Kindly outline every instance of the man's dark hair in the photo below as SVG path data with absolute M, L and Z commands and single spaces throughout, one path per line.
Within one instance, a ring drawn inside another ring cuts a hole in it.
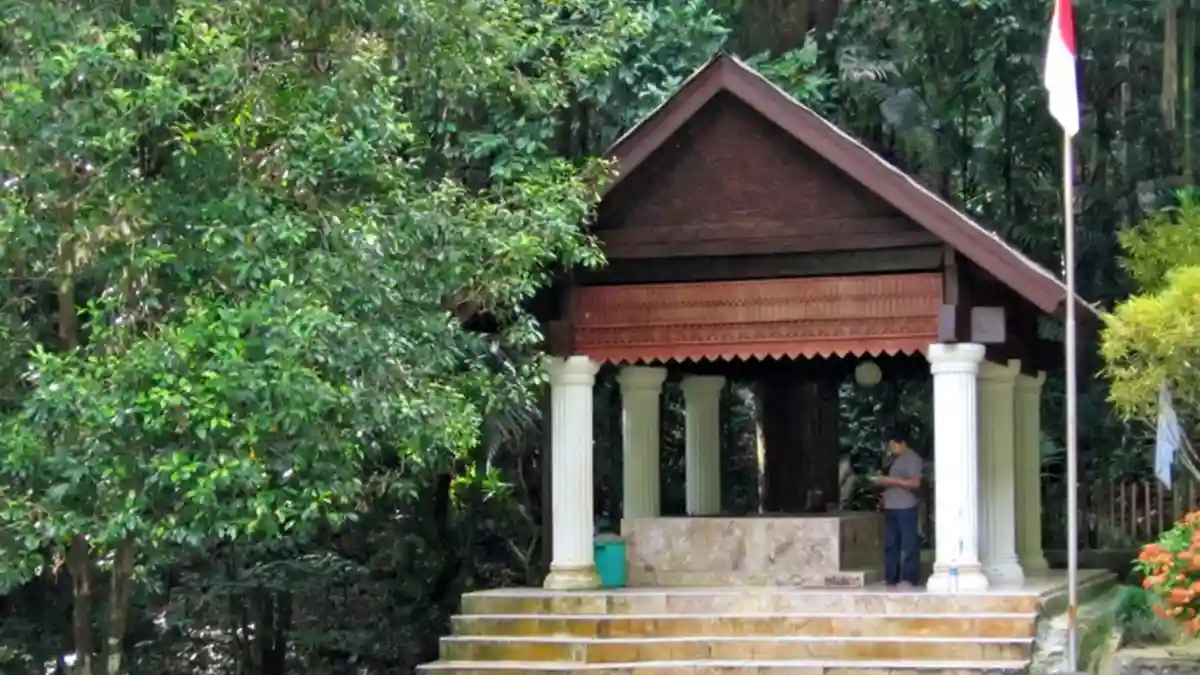
M 900 425 L 896 425 L 889 428 L 885 437 L 885 441 L 890 442 L 894 442 L 905 445 L 909 444 L 909 435 L 907 429 Z

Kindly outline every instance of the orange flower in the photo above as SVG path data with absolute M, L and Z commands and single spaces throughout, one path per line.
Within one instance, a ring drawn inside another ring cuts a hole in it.
M 1200 510 L 1188 512 L 1179 522 L 1176 530 L 1170 533 L 1162 541 L 1146 543 L 1138 553 L 1139 567 L 1143 574 L 1142 586 L 1156 596 L 1154 611 L 1157 615 L 1173 619 L 1185 631 L 1192 635 L 1200 634 Z

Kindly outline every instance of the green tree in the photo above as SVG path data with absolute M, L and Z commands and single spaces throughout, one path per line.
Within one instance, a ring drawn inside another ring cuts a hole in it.
M 350 519 L 370 496 L 360 468 L 369 458 L 398 453 L 410 470 L 437 469 L 478 444 L 483 416 L 527 400 L 538 377 L 532 350 L 539 339 L 524 306 L 560 265 L 591 264 L 600 258 L 581 228 L 594 202 L 603 167 L 554 155 L 555 120 L 575 87 L 609 71 L 617 51 L 642 29 L 638 14 L 618 1 L 404 0 L 398 3 L 255 0 L 110 3 L 80 0 L 66 3 L 2 3 L 0 13 L 0 260 L 9 284 L 2 309 L 6 406 L 0 425 L 0 573 L 6 589 L 61 563 L 73 581 L 73 647 L 81 675 L 127 673 L 123 644 L 138 574 L 214 542 L 303 537 Z M 481 317 L 490 331 L 466 330 L 464 321 Z
M 223 125 L 262 135 L 248 146 L 262 159 L 309 157 L 323 187 L 334 173 L 315 148 L 277 147 L 274 138 L 310 135 L 287 120 L 234 114 L 230 104 L 261 98 L 282 112 L 318 87 L 345 100 L 322 103 L 328 110 L 384 105 L 353 120 L 388 119 L 412 137 L 397 154 L 412 170 L 411 186 L 427 199 L 444 178 L 460 188 L 467 204 L 504 205 L 507 187 L 558 158 L 579 167 L 655 106 L 720 45 L 754 61 L 765 73 L 1053 269 L 1060 253 L 1058 141 L 1037 76 L 1048 12 L 1045 0 L 865 1 L 630 0 L 626 3 L 402 2 L 397 4 L 88 2 L 30 3 L 0 0 L 0 195 L 8 304 L 0 316 L 0 398 L 11 428 L 41 392 L 26 357 L 35 347 L 60 360 L 59 290 L 75 293 L 81 351 L 72 364 L 49 363 L 46 372 L 78 374 L 85 357 L 106 355 L 93 333 L 97 311 L 124 318 L 110 300 L 126 278 L 141 297 L 141 325 L 120 340 L 154 339 L 152 325 L 203 337 L 207 324 L 182 319 L 188 296 L 203 301 L 197 311 L 249 307 L 258 294 L 209 272 L 233 269 L 229 253 L 260 252 L 248 271 L 283 258 L 305 292 L 313 292 L 311 249 L 244 237 L 253 227 L 210 207 L 234 180 L 220 177 L 219 141 L 191 142 L 186 133 Z M 415 343 L 417 373 L 402 393 L 414 408 L 390 420 L 427 419 L 449 398 L 457 437 L 474 439 L 484 410 L 509 420 L 511 429 L 473 448 L 405 439 L 450 436 L 423 423 L 368 430 L 357 475 L 334 475 L 364 507 L 336 534 L 305 520 L 285 531 L 179 545 L 179 537 L 142 540 L 128 638 L 141 673 L 284 673 L 264 655 L 284 653 L 292 673 L 398 672 L 431 655 L 461 589 L 538 581 L 540 470 L 536 408 L 505 403 L 524 399 L 528 380 L 503 374 L 505 367 L 525 371 L 531 349 L 514 328 L 499 334 L 499 352 L 429 307 L 433 283 L 423 272 L 404 277 L 416 293 L 402 320 L 429 321 L 441 338 Z M 1189 171 L 1186 150 L 1195 131 L 1185 82 L 1194 12 L 1155 0 L 1098 0 L 1077 13 L 1085 122 L 1078 140 L 1078 282 L 1086 298 L 1109 303 L 1130 293 L 1115 233 L 1157 207 Z M 38 672 L 46 656 L 70 650 L 68 575 L 58 575 L 63 540 L 31 532 L 25 522 L 0 531 L 6 553 L 43 543 L 20 576 L 46 561 L 38 578 L 0 596 L 0 671 Z M 1105 381 L 1095 380 L 1081 400 L 1085 477 L 1124 480 L 1145 472 L 1144 435 L 1110 419 Z M 378 63 L 395 98 L 349 86 L 346 53 L 287 38 L 272 25 L 330 33 L 335 25 L 367 41 L 390 55 Z M 62 259 L 76 266 L 69 289 L 59 287 L 57 220 L 46 214 L 65 203 L 62 178 L 113 187 L 113 207 L 92 188 Z M 407 255 L 410 272 L 489 260 L 491 249 L 469 230 Z M 1047 388 L 1045 455 L 1049 504 L 1060 469 L 1061 378 L 1052 372 Z M 307 228 L 312 221 L 280 185 L 270 191 L 251 181 L 250 195 L 268 194 L 269 222 L 284 212 Z M 13 481 L 6 472 L 0 483 L 21 488 L 1 498 L 24 508 L 52 503 L 28 475 Z M 150 74 L 163 106 L 119 115 L 103 94 L 148 96 Z M 366 264 L 319 272 L 346 275 L 329 310 L 341 320 L 348 287 L 374 293 L 373 282 L 352 281 Z M 186 54 L 174 33 L 200 26 L 237 48 L 202 44 Z M 12 448 L 46 450 L 51 435 L 41 421 L 13 436 Z M 136 136 L 107 155 L 74 147 L 78 138 L 102 139 L 107 132 Z M 60 133 L 42 122 L 61 102 L 72 102 L 71 120 L 93 122 Z M 860 395 L 846 411 L 847 429 L 865 428 L 876 402 Z M 110 582 L 108 544 L 93 550 L 96 594 Z M 80 162 L 85 171 L 47 172 L 55 158 L 93 158 L 120 157 L 111 164 Z M 38 236 L 6 234 L 32 205 L 40 208 Z M 527 325 L 520 306 L 493 313 L 486 324 L 509 327 Z M 348 214 L 356 201 L 341 183 L 322 208 Z M 667 415 L 664 458 L 677 446 L 679 419 Z M 139 56 L 116 68 L 107 52 L 131 44 Z M 1094 372 L 1093 335 L 1083 332 L 1082 369 Z M 177 155 L 194 146 L 210 149 L 185 172 Z M 342 376 L 319 371 L 312 386 L 335 389 Z M 35 116 L 17 84 L 47 101 Z M 324 358 L 327 340 L 299 351 L 301 358 Z M 142 250 L 171 260 L 136 262 L 127 254 Z M 342 443 L 343 420 L 321 435 Z M 428 376 L 438 385 L 427 400 L 419 384 Z M 256 448 L 255 458 L 284 454 L 275 446 Z M 300 115 L 309 127 L 342 124 Z M 611 402 L 598 401 L 597 417 L 614 414 Z M 344 470 L 334 448 L 319 456 Z M 222 504 L 245 498 L 223 487 Z M 1046 533 L 1062 532 L 1049 510 Z M 620 444 L 598 435 L 598 450 Z M 328 261 L 355 256 L 338 247 Z M 298 59 L 292 72 L 275 61 Z M 817 52 L 801 43 L 811 31 Z M 460 208 L 439 203 L 435 215 Z M 172 6 L 189 17 L 174 23 Z
M 1196 301 L 1200 296 L 1200 204 L 1191 193 L 1182 193 L 1178 207 L 1166 208 L 1137 227 L 1121 233 L 1121 241 L 1126 251 L 1123 262 L 1130 275 L 1144 290 L 1117 305 L 1105 319 L 1102 352 L 1111 381 L 1110 399 L 1126 417 L 1150 421 L 1157 415 L 1158 390 L 1164 385 L 1170 388 L 1178 414 L 1189 435 L 1200 418 L 1200 346 L 1196 339 L 1200 332 L 1200 308 Z M 1198 465 L 1195 453 L 1184 453 L 1185 464 L 1195 472 Z

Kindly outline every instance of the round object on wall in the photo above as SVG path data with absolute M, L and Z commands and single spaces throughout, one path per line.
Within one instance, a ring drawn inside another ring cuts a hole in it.
M 878 364 L 870 360 L 864 360 L 857 365 L 854 370 L 854 378 L 856 383 L 861 386 L 868 387 L 873 387 L 880 383 L 882 379 L 882 371 Z

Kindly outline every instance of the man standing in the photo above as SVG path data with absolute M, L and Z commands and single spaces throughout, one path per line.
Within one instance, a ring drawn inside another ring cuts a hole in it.
M 888 585 L 909 588 L 919 584 L 919 567 L 920 553 L 918 531 L 918 492 L 922 485 L 923 460 L 909 445 L 908 436 L 903 429 L 895 428 L 887 434 L 888 448 L 893 457 L 887 476 L 876 477 L 873 482 L 884 489 L 882 503 L 885 514 L 885 580 Z

